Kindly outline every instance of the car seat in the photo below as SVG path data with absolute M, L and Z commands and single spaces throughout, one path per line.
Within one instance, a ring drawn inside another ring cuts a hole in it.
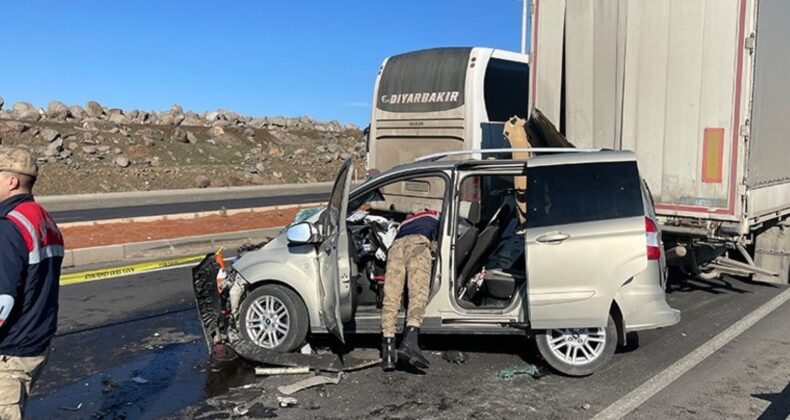
M 467 220 L 471 225 L 456 241 L 455 256 L 455 266 L 457 271 L 460 271 L 472 250 L 478 237 L 480 230 L 478 226 L 480 222 L 480 201 L 471 201 L 467 219 Z
M 509 220 L 512 216 L 513 206 L 511 200 L 504 200 L 485 228 L 481 232 L 478 236 L 475 245 L 462 269 L 457 277 L 456 288 L 456 295 L 465 287 L 471 278 L 473 273 L 477 272 L 482 265 L 483 260 L 490 254 L 500 238 L 503 230 Z

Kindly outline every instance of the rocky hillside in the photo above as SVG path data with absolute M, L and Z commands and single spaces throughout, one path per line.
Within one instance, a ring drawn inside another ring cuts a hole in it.
M 122 191 L 315 182 L 332 180 L 339 165 L 349 157 L 357 157 L 358 175 L 363 173 L 364 142 L 359 128 L 351 124 L 342 125 L 336 121 L 320 122 L 308 117 L 297 118 L 244 116 L 232 111 L 218 110 L 199 114 L 175 105 L 163 112 L 109 109 L 94 101 L 89 101 L 84 107 L 77 105 L 69 106 L 57 101 L 50 102 L 45 110 L 26 102 L 18 102 L 7 108 L 0 97 L 0 145 L 28 147 L 38 159 L 41 172 L 36 188 L 36 194 L 46 195 Z

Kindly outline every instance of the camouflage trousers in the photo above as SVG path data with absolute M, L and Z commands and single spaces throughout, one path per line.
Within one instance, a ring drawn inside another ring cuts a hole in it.
M 404 290 L 404 286 L 408 285 L 408 293 L 407 326 L 421 327 L 422 321 L 429 294 L 431 271 L 432 267 L 430 245 L 430 241 L 427 237 L 419 235 L 410 235 L 398 239 L 394 241 L 388 253 L 384 287 L 384 295 L 381 319 L 382 332 L 384 337 L 395 337 L 396 324 Z
M 27 357 L 12 356 L 0 355 L 0 419 L 7 420 L 21 420 L 23 417 L 24 409 L 32 386 L 40 374 L 47 359 L 47 353 L 39 356 Z

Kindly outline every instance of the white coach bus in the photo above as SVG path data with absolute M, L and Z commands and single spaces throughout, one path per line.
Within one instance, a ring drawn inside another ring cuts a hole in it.
M 502 50 L 475 47 L 471 48 L 438 48 L 410 52 L 386 58 L 379 69 L 374 90 L 371 123 L 368 135 L 368 154 L 367 167 L 371 175 L 427 154 L 446 151 L 504 147 L 509 147 L 502 134 L 503 124 L 513 115 L 527 118 L 529 68 L 527 55 Z

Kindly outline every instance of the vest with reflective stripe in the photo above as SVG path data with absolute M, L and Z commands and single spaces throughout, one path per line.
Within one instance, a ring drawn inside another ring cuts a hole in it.
M 63 240 L 62 236 L 56 224 L 49 214 L 35 201 L 23 202 L 6 215 L 6 218 L 16 225 L 26 243 L 29 255 L 28 263 L 31 265 L 39 264 L 42 260 L 55 257 L 63 257 L 64 253 Z

